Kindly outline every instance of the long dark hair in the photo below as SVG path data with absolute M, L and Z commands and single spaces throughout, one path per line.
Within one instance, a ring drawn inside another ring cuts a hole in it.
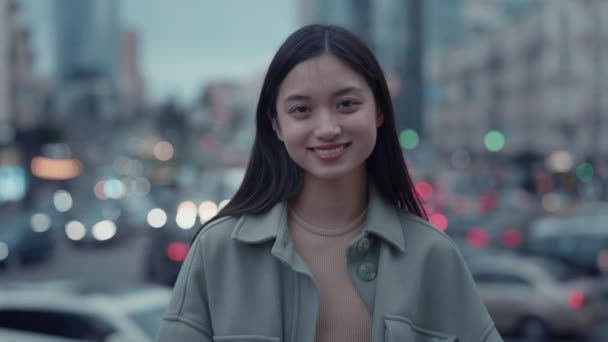
M 256 112 L 256 134 L 249 162 L 241 185 L 231 200 L 213 219 L 229 216 L 252 215 L 262 213 L 270 209 L 278 202 L 289 199 L 300 192 L 303 181 L 303 171 L 289 156 L 284 146 L 278 139 L 272 127 L 272 121 L 277 115 L 276 103 L 280 85 L 289 72 L 299 63 L 329 53 L 335 56 L 365 78 L 374 95 L 376 105 L 385 118 L 378 130 L 376 145 L 366 163 L 369 178 L 374 182 L 382 196 L 396 207 L 413 213 L 425 219 L 427 215 L 414 189 L 412 181 L 406 166 L 396 132 L 394 112 L 386 81 L 380 66 L 370 49 L 358 38 L 346 29 L 337 26 L 313 24 L 301 28 L 290 35 L 277 51 L 268 69 L 261 89 Z

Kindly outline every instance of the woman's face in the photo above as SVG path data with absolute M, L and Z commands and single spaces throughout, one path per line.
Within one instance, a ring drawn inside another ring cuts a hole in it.
M 305 172 L 306 176 L 329 180 L 344 178 L 358 173 L 365 174 L 365 162 L 373 150 L 376 142 L 377 128 L 383 123 L 383 117 L 377 110 L 373 94 L 364 78 L 354 71 L 332 54 L 324 54 L 318 57 L 301 62 L 290 71 L 280 86 L 276 104 L 277 116 L 272 123 L 278 137 L 284 144 L 289 155 Z

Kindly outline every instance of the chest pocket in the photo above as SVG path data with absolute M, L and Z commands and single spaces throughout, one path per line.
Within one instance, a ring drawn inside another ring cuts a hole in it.
M 213 339 L 214 342 L 280 342 L 280 339 L 277 337 L 270 337 L 255 335 L 233 335 L 231 336 L 214 336 Z
M 387 316 L 385 318 L 385 342 L 458 342 L 457 338 L 449 335 L 421 328 L 412 323 L 409 319 L 398 316 Z

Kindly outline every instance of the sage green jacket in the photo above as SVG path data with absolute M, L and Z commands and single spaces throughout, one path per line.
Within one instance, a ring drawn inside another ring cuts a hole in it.
M 157 341 L 264 341 L 313 342 L 318 317 L 319 291 L 311 272 L 295 250 L 287 230 L 287 208 L 285 203 L 280 203 L 264 214 L 255 216 L 225 217 L 211 223 L 197 236 L 179 274 L 168 311 L 160 327 Z M 498 342 L 502 341 L 478 294 L 470 273 L 456 247 L 448 237 L 422 219 L 398 209 L 383 200 L 376 190 L 371 189 L 367 221 L 361 234 L 349 244 L 346 254 L 348 271 L 354 285 L 373 317 L 372 342 L 391 341 L 446 342 Z

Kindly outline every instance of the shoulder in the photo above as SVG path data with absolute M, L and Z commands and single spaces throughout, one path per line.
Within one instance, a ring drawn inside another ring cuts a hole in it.
M 226 216 L 217 219 L 204 226 L 194 239 L 194 243 L 201 245 L 205 249 L 215 246 L 224 246 L 230 242 L 232 233 L 235 227 L 241 218 L 242 217 L 230 216 Z
M 427 221 L 417 215 L 407 212 L 398 210 L 398 215 L 406 242 L 410 249 L 414 245 L 435 251 L 444 253 L 450 256 L 453 256 L 458 253 L 458 249 L 450 237 Z

